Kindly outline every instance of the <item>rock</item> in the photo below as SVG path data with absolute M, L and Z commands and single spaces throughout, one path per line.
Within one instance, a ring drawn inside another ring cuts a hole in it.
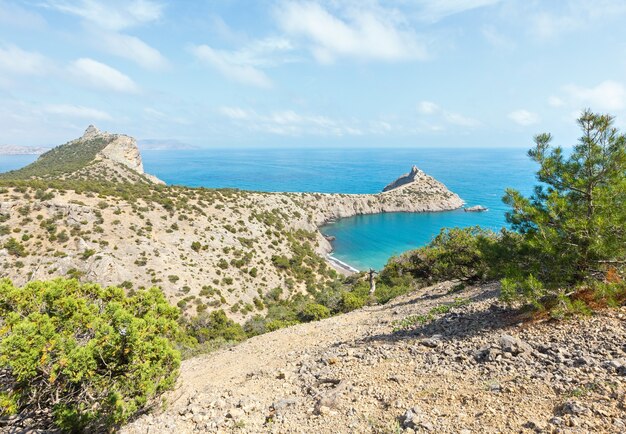
M 434 335 L 429 338 L 422 339 L 420 342 L 423 345 L 430 348 L 435 348 L 442 344 L 442 336 L 438 334 Z
M 323 416 L 330 415 L 332 411 L 329 407 L 322 405 L 321 407 L 320 405 L 317 411 L 317 414 Z
M 427 431 L 432 431 L 434 430 L 434 426 L 429 422 L 421 422 L 419 425 L 419 427 Z
M 576 415 L 581 415 L 589 413 L 589 409 L 583 406 L 580 402 L 571 400 L 564 403 L 562 409 L 563 413 L 567 414 Z
M 278 401 L 277 401 L 272 404 L 272 408 L 276 411 L 279 411 L 284 409 L 289 406 L 295 405 L 297 401 L 294 399 L 283 399 Z
M 499 348 L 494 347 L 490 346 L 485 346 L 474 352 L 474 357 L 476 361 L 483 362 L 491 362 L 496 361 L 501 359 L 502 353 Z
M 546 424 L 536 419 L 534 419 L 529 421 L 523 425 L 525 427 L 533 430 L 537 432 L 541 432 L 545 430 Z
M 559 417 L 555 416 L 549 420 L 549 423 L 556 426 L 562 426 L 563 424 L 563 419 Z
M 419 428 L 422 418 L 422 410 L 417 406 L 415 406 L 410 409 L 406 410 L 402 418 L 402 423 L 403 427 L 415 429 Z
M 245 416 L 245 412 L 242 409 L 238 408 L 234 408 L 230 410 L 229 410 L 225 417 L 238 421 L 236 420 L 240 420 Z
M 100 130 L 93 125 L 89 125 L 85 131 L 82 137 L 82 139 L 86 139 L 87 140 L 92 139 L 96 137 L 101 134 Z
M 516 355 L 522 353 L 532 353 L 532 347 L 518 338 L 514 337 L 510 335 L 505 334 L 500 336 L 499 343 L 500 347 L 503 352 L 507 352 Z
M 383 192 L 391 191 L 392 190 L 413 182 L 416 178 L 425 173 L 420 170 L 414 165 L 409 173 L 403 175 L 383 188 Z
M 481 205 L 474 205 L 476 206 L 468 207 L 464 208 L 464 211 L 467 212 L 483 212 L 488 211 L 488 208 L 485 207 Z

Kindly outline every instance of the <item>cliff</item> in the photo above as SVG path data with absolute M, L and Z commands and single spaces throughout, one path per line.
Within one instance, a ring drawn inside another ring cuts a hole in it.
M 403 175 L 391 183 L 384 187 L 383 192 L 387 192 L 413 182 L 414 182 L 425 174 L 414 165 L 409 173 Z
M 442 183 L 413 166 L 413 169 L 409 175 L 405 175 L 387 186 L 382 193 L 374 194 L 302 194 L 302 198 L 314 212 L 316 225 L 320 226 L 330 221 L 357 215 L 396 212 L 435 212 L 453 210 L 461 207 L 465 203 L 458 195 L 452 192 Z
M 145 174 L 139 150 L 135 139 L 127 135 L 102 132 L 91 124 L 81 137 L 43 153 L 35 162 L 21 169 L 1 174 L 0 179 L 49 179 L 92 180 L 128 182 L 134 183 L 141 182 L 164 184 L 152 175 Z

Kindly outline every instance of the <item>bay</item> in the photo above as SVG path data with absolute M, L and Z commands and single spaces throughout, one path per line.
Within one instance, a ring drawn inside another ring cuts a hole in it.
M 408 171 L 415 165 L 445 184 L 469 205 L 484 205 L 490 210 L 483 213 L 467 213 L 460 210 L 447 212 L 415 214 L 395 213 L 360 216 L 344 219 L 322 228 L 323 234 L 335 236 L 333 256 L 359 269 L 382 268 L 390 256 L 427 244 L 444 227 L 479 225 L 496 230 L 506 225 L 505 218 L 506 207 L 501 200 L 507 187 L 513 187 L 529 195 L 535 182 L 534 174 L 535 164 L 528 159 L 525 149 L 515 148 L 483 149 L 450 148 L 354 149 L 210 149 L 142 152 L 145 170 L 171 184 L 194 187 L 225 188 L 273 192 L 378 193 L 387 184 Z M 0 171 L 15 169 L 35 160 L 35 156 L 0 156 Z

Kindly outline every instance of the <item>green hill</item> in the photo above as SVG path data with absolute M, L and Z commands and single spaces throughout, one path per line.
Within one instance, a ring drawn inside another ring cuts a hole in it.
M 72 173 L 85 167 L 95 160 L 97 154 L 101 151 L 109 144 L 111 140 L 104 137 L 96 137 L 88 139 L 78 139 L 57 147 L 43 154 L 33 163 L 23 168 L 16 170 L 0 174 L 0 179 L 13 179 L 17 180 L 35 178 L 51 178 L 60 177 Z

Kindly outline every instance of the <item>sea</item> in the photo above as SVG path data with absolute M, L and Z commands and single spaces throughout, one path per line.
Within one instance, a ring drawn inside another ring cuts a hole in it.
M 486 212 L 472 213 L 461 210 L 431 213 L 393 213 L 359 216 L 343 219 L 321 228 L 323 234 L 334 237 L 332 256 L 359 270 L 381 269 L 392 256 L 425 245 L 445 227 L 465 227 L 477 225 L 496 230 L 507 225 L 505 215 L 508 208 L 501 200 L 507 188 L 514 188 L 528 195 L 536 182 L 534 174 L 537 165 L 529 159 L 524 148 L 482 149 L 450 148 L 384 149 L 217 149 L 142 151 L 145 170 L 170 184 L 194 187 L 223 188 L 273 192 L 374 193 L 380 192 L 384 186 L 410 170 L 414 165 L 443 183 L 465 201 L 467 206 L 480 205 L 489 208 Z M 35 160 L 36 156 L 4 156 L 0 157 L 0 172 L 19 168 Z

